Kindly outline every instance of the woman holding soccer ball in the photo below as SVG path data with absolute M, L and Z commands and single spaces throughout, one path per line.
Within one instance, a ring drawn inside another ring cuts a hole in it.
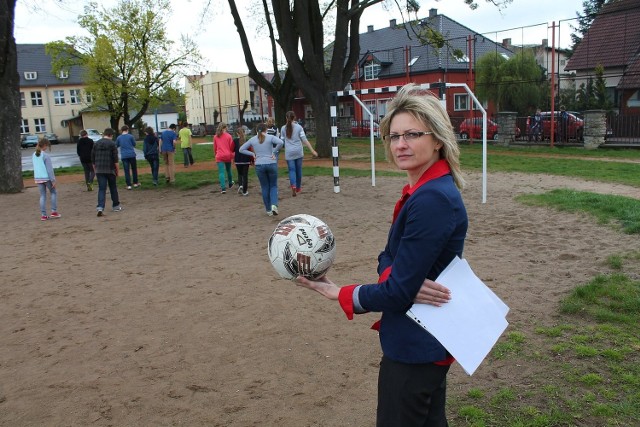
M 431 93 L 411 84 L 403 87 L 389 104 L 387 114 L 381 122 L 380 129 L 384 139 L 387 156 L 398 168 L 407 172 L 408 182 L 394 208 L 393 219 L 386 246 L 378 258 L 379 283 L 348 285 L 341 288 L 326 277 L 312 281 L 299 276 L 298 285 L 317 291 L 331 300 L 338 300 L 348 319 L 352 319 L 354 314 L 370 312 L 382 312 L 382 318 L 373 327 L 378 330 L 383 354 L 379 370 L 378 391 L 377 426 L 430 427 L 447 425 L 445 408 L 446 396 L 446 374 L 454 360 L 439 341 L 404 314 L 414 302 L 431 304 L 439 307 L 451 299 L 449 290 L 433 281 L 454 258 L 462 255 L 468 223 L 467 214 L 459 190 L 464 185 L 459 162 L 459 150 L 450 120 L 439 99 Z

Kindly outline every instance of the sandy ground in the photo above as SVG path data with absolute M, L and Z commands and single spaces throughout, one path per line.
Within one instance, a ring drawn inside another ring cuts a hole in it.
M 218 193 L 216 185 L 189 192 L 166 188 L 120 191 L 124 211 L 95 217 L 96 192 L 86 192 L 77 179 L 66 179 L 59 186 L 60 219 L 40 222 L 36 187 L 15 195 L 0 195 L 1 216 L 0 305 L 0 425 L 112 426 L 170 425 L 211 426 L 374 426 L 377 367 L 381 355 L 377 335 L 368 328 L 378 315 L 368 313 L 348 323 L 337 304 L 276 277 L 266 255 L 266 243 L 278 220 L 292 214 L 309 213 L 326 220 L 337 239 L 338 259 L 328 275 L 339 284 L 375 282 L 375 260 L 384 243 L 395 201 L 405 180 L 378 176 L 375 188 L 369 178 L 341 178 L 341 194 L 333 193 L 332 178 L 306 178 L 303 194 L 293 199 L 281 178 L 280 217 L 265 216 L 252 169 L 248 197 Z M 495 173 L 489 176 L 487 204 L 481 204 L 481 175 L 468 174 L 468 186 L 463 193 L 471 221 L 465 255 L 476 272 L 511 308 L 508 318 L 512 326 L 524 330 L 548 320 L 563 295 L 603 270 L 602 261 L 610 254 L 640 249 L 640 239 L 597 224 L 584 216 L 526 207 L 513 200 L 518 193 L 536 193 L 559 187 L 639 197 L 639 189 L 549 176 Z M 470 387 L 481 387 L 497 378 L 512 383 L 526 381 L 521 367 L 486 360 L 471 378 L 456 364 L 450 373 L 450 393 L 461 393 Z

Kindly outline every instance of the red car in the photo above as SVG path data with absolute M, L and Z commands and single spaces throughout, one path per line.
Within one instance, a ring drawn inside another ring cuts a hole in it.
M 566 134 L 564 136 L 566 140 L 572 140 L 583 141 L 584 124 L 584 120 L 578 117 L 575 113 L 567 112 Z M 551 129 L 551 112 L 541 112 L 542 122 L 542 127 L 543 137 L 546 139 L 550 139 Z M 560 111 L 554 111 L 555 121 L 554 127 L 555 141 L 559 141 L 562 136 L 563 130 L 559 129 L 560 125 Z
M 352 122 L 351 135 L 354 137 L 369 137 L 371 133 L 370 130 L 370 121 L 367 120 L 363 121 L 359 121 L 353 120 Z M 375 122 L 373 124 L 374 127 L 373 130 L 374 137 L 379 138 L 380 136 L 379 124 Z
M 477 117 L 473 118 L 467 118 L 462 121 L 459 127 L 459 135 L 462 140 L 472 139 L 482 139 L 482 117 Z M 487 118 L 487 138 L 489 139 L 498 140 L 498 124 Z

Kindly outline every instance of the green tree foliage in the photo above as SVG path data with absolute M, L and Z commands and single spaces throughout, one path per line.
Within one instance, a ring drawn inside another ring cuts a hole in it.
M 525 114 L 541 106 L 544 101 L 544 88 L 548 86 L 542 68 L 537 64 L 533 53 L 529 50 L 522 50 L 508 60 L 496 52 L 490 52 L 479 59 L 476 65 L 476 93 L 480 100 L 494 102 L 497 110 L 514 111 Z
M 613 106 L 612 102 L 609 98 L 607 94 L 606 85 L 606 81 L 604 77 L 604 67 L 600 64 L 598 64 L 595 69 L 596 78 L 594 82 L 594 93 L 596 101 L 595 107 L 598 109 L 610 110 Z
M 499 111 L 501 107 L 502 89 L 502 67 L 508 60 L 496 52 L 490 52 L 479 58 L 476 64 L 476 81 L 475 86 L 476 96 L 483 101 L 493 101 Z
M 598 109 L 609 110 L 612 108 L 612 104 L 607 95 L 606 86 L 606 82 L 604 78 L 604 67 L 599 64 L 595 68 L 595 79 L 590 77 L 586 84 L 582 83 L 577 90 L 576 99 L 576 109 L 581 110 Z
M 93 2 L 85 6 L 84 14 L 79 17 L 78 23 L 90 35 L 69 37 L 65 40 L 47 44 L 47 52 L 52 56 L 54 73 L 71 65 L 82 65 L 86 71 L 87 90 L 94 94 L 94 106 L 106 107 L 109 111 L 112 127 L 117 128 L 121 117 L 126 125 L 131 126 L 160 101 L 159 95 L 167 92 L 167 88 L 176 86 L 179 79 L 200 61 L 200 55 L 194 42 L 184 36 L 179 45 L 168 39 L 164 25 L 164 16 L 170 13 L 170 0 L 121 0 L 115 7 L 108 9 Z
M 504 77 L 503 86 L 501 93 L 501 97 L 503 108 L 507 110 L 523 113 L 534 110 L 539 107 L 542 100 L 541 89 L 541 85 L 544 80 L 544 72 L 536 62 L 534 55 L 530 50 L 522 50 L 503 64 L 501 72 Z

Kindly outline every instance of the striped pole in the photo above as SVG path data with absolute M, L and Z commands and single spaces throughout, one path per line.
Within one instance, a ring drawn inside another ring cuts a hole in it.
M 340 193 L 339 174 L 339 165 L 338 146 L 337 135 L 338 131 L 337 114 L 337 97 L 335 93 L 332 93 L 331 96 L 330 117 L 331 117 L 331 135 L 332 151 L 333 171 L 334 189 L 334 193 Z

